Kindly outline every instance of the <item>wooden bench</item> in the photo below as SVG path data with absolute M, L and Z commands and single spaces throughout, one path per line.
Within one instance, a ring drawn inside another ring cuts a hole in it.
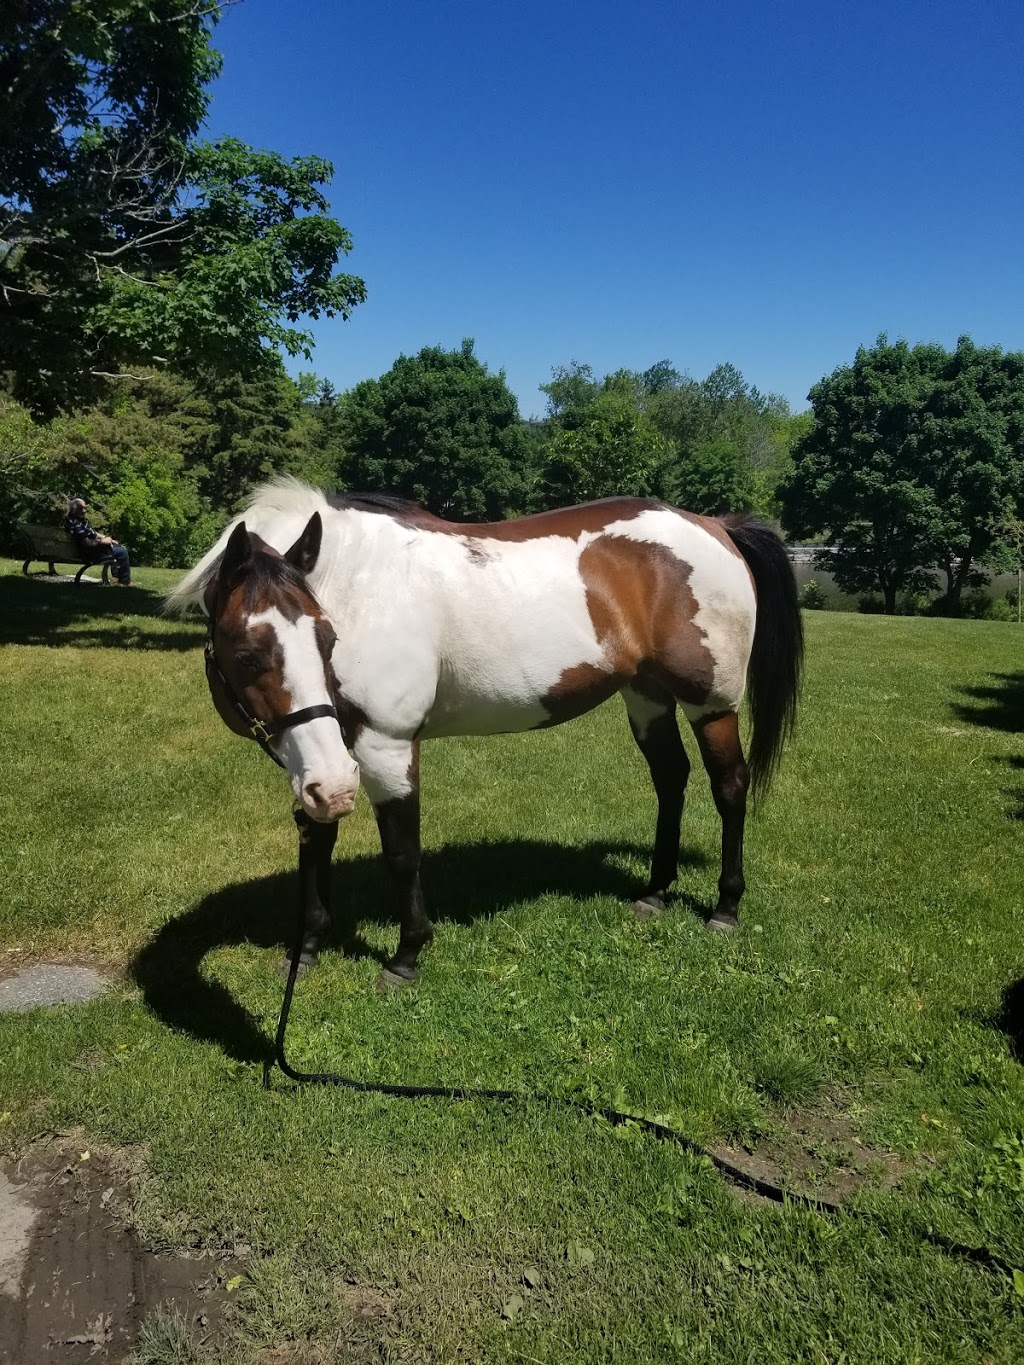
M 80 553 L 72 537 L 62 529 L 39 524 L 23 523 L 17 527 L 17 533 L 28 556 L 23 563 L 23 573 L 27 576 L 34 561 L 47 562 L 50 575 L 56 576 L 56 563 L 72 563 L 81 565 L 74 577 L 76 584 L 80 582 L 87 568 L 97 565 L 102 567 L 102 582 L 109 585 L 109 567 L 117 561 L 109 551 L 95 557 L 87 559 Z

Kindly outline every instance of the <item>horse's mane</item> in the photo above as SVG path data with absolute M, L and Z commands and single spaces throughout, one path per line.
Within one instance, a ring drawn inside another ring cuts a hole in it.
M 395 494 L 371 492 L 341 492 L 330 495 L 289 475 L 280 475 L 254 490 L 242 512 L 231 519 L 214 545 L 164 597 L 164 611 L 181 615 L 190 608 L 202 605 L 206 589 L 217 573 L 226 543 L 236 525 L 244 519 L 249 530 L 273 541 L 273 530 L 284 521 L 305 523 L 317 510 L 322 513 L 328 509 L 374 511 L 423 520 L 433 520 L 432 515 L 417 502 Z
M 180 615 L 192 607 L 201 606 L 207 586 L 217 574 L 222 556 L 230 535 L 239 522 L 244 520 L 248 528 L 268 540 L 272 539 L 273 527 L 284 521 L 305 523 L 315 511 L 325 511 L 329 505 L 324 492 L 288 475 L 280 475 L 254 490 L 242 512 L 231 519 L 214 545 L 164 597 L 164 611 Z
M 419 502 L 396 494 L 358 491 L 336 493 L 327 497 L 328 504 L 337 509 L 344 509 L 353 505 L 374 509 L 404 513 L 425 514 L 429 515 Z

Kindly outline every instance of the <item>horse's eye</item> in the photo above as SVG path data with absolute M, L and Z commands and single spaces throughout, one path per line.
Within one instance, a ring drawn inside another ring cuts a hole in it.
M 262 668 L 262 661 L 259 655 L 251 651 L 242 650 L 236 652 L 235 659 L 238 666 L 242 671 L 251 674 L 255 674 L 260 672 Z

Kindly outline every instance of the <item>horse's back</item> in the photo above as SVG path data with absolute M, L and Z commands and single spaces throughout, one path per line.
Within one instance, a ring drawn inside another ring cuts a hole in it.
M 454 527 L 432 546 L 446 597 L 438 690 L 424 734 L 530 729 L 578 714 L 639 678 L 670 693 L 692 715 L 738 707 L 753 635 L 755 604 L 750 575 L 722 527 L 650 499 L 611 499 L 507 523 Z

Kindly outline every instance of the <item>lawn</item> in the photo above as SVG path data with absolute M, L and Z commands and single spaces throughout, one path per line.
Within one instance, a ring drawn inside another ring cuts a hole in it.
M 140 1173 L 134 1219 L 152 1247 L 250 1248 L 226 1339 L 201 1361 L 774 1362 L 1019 1362 L 1023 1352 L 1024 1272 L 1024 633 L 1011 624 L 808 614 L 808 674 L 798 728 L 774 790 L 749 821 L 741 933 L 722 939 L 702 926 L 716 886 L 719 825 L 702 771 L 693 770 L 677 899 L 665 916 L 639 923 L 626 905 L 645 875 L 655 800 L 618 700 L 574 724 L 530 736 L 436 741 L 424 749 L 424 885 L 439 928 L 418 986 L 384 998 L 373 990 L 381 952 L 397 939 L 367 803 L 341 826 L 334 885 L 351 929 L 299 985 L 289 1041 L 292 1063 L 390 1082 L 497 1087 L 589 1099 L 667 1121 L 693 1137 L 787 1169 L 798 1131 L 819 1133 L 814 1176 L 844 1189 L 849 1211 L 834 1215 L 743 1197 L 683 1149 L 555 1105 L 401 1100 L 334 1090 L 262 1089 L 261 1067 L 280 1003 L 282 946 L 292 935 L 295 851 L 286 780 L 257 748 L 231 736 L 214 714 L 202 677 L 201 627 L 159 617 L 159 595 L 174 575 L 143 569 L 129 591 L 27 581 L 6 561 L 0 579 L 0 831 L 0 970 L 39 957 L 96 961 L 116 971 L 115 988 L 89 1005 L 0 1017 L 0 1146 L 15 1152 L 42 1129 L 80 1130 L 89 1142 L 132 1151 Z M 942 1238 L 992 1252 L 994 1265 L 942 1248 Z

